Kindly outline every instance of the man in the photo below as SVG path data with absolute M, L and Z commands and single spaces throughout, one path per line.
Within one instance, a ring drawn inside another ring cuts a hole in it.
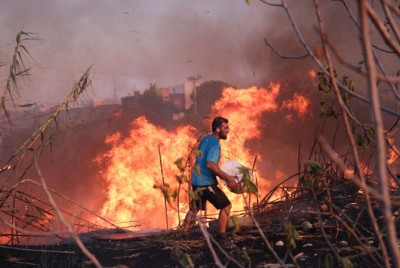
M 194 192 L 200 187 L 199 200 L 193 200 L 190 204 L 190 209 L 185 218 L 183 230 L 187 234 L 199 210 L 205 210 L 206 206 L 206 201 L 209 201 L 215 208 L 220 210 L 219 215 L 219 236 L 221 244 L 226 244 L 225 247 L 230 247 L 226 237 L 226 230 L 229 218 L 230 211 L 232 206 L 230 201 L 224 193 L 218 186 L 217 176 L 227 182 L 228 187 L 233 187 L 237 184 L 234 177 L 227 174 L 220 169 L 218 165 L 219 159 L 220 159 L 221 149 L 219 142 L 221 139 L 226 140 L 229 130 L 228 119 L 221 117 L 216 117 L 212 122 L 212 134 L 204 137 L 200 142 L 198 149 L 200 152 L 196 158 L 195 165 L 192 172 L 192 182 L 191 182 Z

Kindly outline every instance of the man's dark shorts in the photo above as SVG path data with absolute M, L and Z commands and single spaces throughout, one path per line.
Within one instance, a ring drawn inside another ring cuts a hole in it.
M 194 191 L 195 193 L 196 189 L 201 188 L 201 192 L 199 194 L 199 199 L 197 200 L 192 200 L 191 206 L 196 210 L 205 210 L 206 208 L 206 201 L 208 201 L 217 209 L 221 209 L 225 208 L 231 204 L 231 203 L 225 194 L 217 185 L 203 186 L 196 186 L 192 185 L 193 189 L 193 193 Z

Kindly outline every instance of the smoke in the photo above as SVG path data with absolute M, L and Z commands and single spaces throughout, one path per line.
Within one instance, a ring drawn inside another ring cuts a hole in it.
M 38 2 L 8 1 L 2 4 L 0 20 L 4 26 L 1 31 L 3 43 L 1 47 L 2 62 L 8 63 L 8 55 L 12 55 L 16 32 L 22 29 L 39 34 L 40 42 L 31 41 L 26 44 L 35 60 L 30 82 L 26 85 L 21 99 L 55 101 L 59 101 L 66 95 L 73 80 L 89 66 L 93 64 L 95 72 L 95 94 L 99 97 L 111 97 L 113 88 L 116 84 L 119 96 L 124 96 L 136 90 L 141 90 L 147 87 L 149 83 L 155 83 L 162 87 L 184 82 L 189 75 L 201 74 L 204 80 L 218 79 L 242 86 L 256 83 L 250 75 L 253 71 L 243 58 L 242 51 L 251 36 L 272 18 L 268 10 L 258 8 L 261 4 L 246 5 L 244 1 L 226 4 L 205 1 L 194 3 L 171 0 L 162 2 L 136 1 L 129 2 L 123 1 L 42 1 Z M 6 73 L 6 68 L 2 68 L 2 76 Z
M 27 46 L 35 60 L 30 80 L 21 96 L 22 100 L 60 101 L 68 92 L 73 81 L 89 66 L 94 65 L 94 93 L 96 97 L 112 97 L 116 87 L 118 97 L 126 96 L 136 90 L 144 90 L 151 82 L 161 86 L 168 86 L 185 82 L 188 76 L 200 74 L 204 80 L 220 80 L 242 88 L 256 85 L 267 86 L 270 81 L 296 81 L 315 65 L 309 58 L 304 60 L 283 60 L 264 44 L 264 37 L 279 51 L 289 55 L 301 55 L 306 52 L 300 43 L 283 9 L 269 6 L 258 1 L 254 1 L 248 6 L 245 1 L 225 2 L 206 1 L 194 2 L 171 0 L 161 2 L 138 1 L 64 1 L 58 0 L 28 1 L 17 0 L 3 2 L 0 14 L 2 42 L 0 48 L 1 61 L 8 64 L 11 57 L 16 33 L 22 29 L 39 34 L 40 42 L 30 41 Z M 333 1 L 326 1 L 321 4 L 321 14 L 327 34 L 349 62 L 355 63 L 361 60 L 361 56 L 357 31 L 342 3 Z M 294 19 L 312 50 L 318 48 L 320 43 L 314 6 L 312 2 L 302 3 L 296 1 L 288 3 Z M 7 70 L 3 66 L 0 70 L 3 77 Z M 396 61 L 391 60 L 394 67 Z

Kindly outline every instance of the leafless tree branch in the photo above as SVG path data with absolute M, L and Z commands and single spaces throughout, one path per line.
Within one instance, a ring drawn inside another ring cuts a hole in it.
M 379 33 L 381 34 L 386 42 L 386 44 L 390 47 L 396 52 L 397 56 L 400 56 L 400 46 L 397 41 L 397 44 L 393 41 L 382 22 L 376 14 L 375 12 L 368 2 L 363 2 L 365 6 L 365 10 L 377 28 Z
M 264 38 L 264 41 L 267 46 L 276 54 L 281 58 L 284 59 L 296 59 L 296 60 L 305 58 L 309 56 L 309 54 L 308 53 L 303 55 L 297 56 L 292 56 L 284 54 L 278 51 Z
M 320 69 L 324 73 L 329 76 L 330 75 L 324 66 L 316 56 L 313 51 L 310 47 L 305 40 L 292 15 L 287 5 L 286 0 L 282 0 L 282 5 L 271 5 L 283 8 L 296 34 L 299 41 L 306 50 L 310 56 Z M 352 91 L 346 86 L 341 83 L 334 77 L 331 79 L 335 79 L 338 86 L 352 96 L 366 103 L 370 104 L 371 100 L 364 96 L 362 96 Z M 380 109 L 387 113 L 395 116 L 400 117 L 400 113 L 391 109 L 381 106 Z
M 392 208 L 388 186 L 388 179 L 386 171 L 386 155 L 383 124 L 381 112 L 379 108 L 380 106 L 378 91 L 376 84 L 376 71 L 370 44 L 370 37 L 368 33 L 368 14 L 371 14 L 369 2 L 365 0 L 360 0 L 359 3 L 361 30 L 363 48 L 366 60 L 367 67 L 369 74 L 368 83 L 372 104 L 372 112 L 375 128 L 375 137 L 377 150 L 376 151 L 377 162 L 376 164 L 379 190 L 384 199 L 382 203 L 382 208 L 387 230 L 387 238 L 393 257 L 393 263 L 395 267 L 400 267 L 400 253 L 397 241 L 396 231 L 392 214 Z

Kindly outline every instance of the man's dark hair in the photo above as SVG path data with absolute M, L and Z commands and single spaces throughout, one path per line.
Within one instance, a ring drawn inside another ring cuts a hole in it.
M 228 123 L 228 119 L 221 117 L 216 117 L 212 122 L 212 131 L 215 132 L 217 127 L 218 127 L 223 123 Z

